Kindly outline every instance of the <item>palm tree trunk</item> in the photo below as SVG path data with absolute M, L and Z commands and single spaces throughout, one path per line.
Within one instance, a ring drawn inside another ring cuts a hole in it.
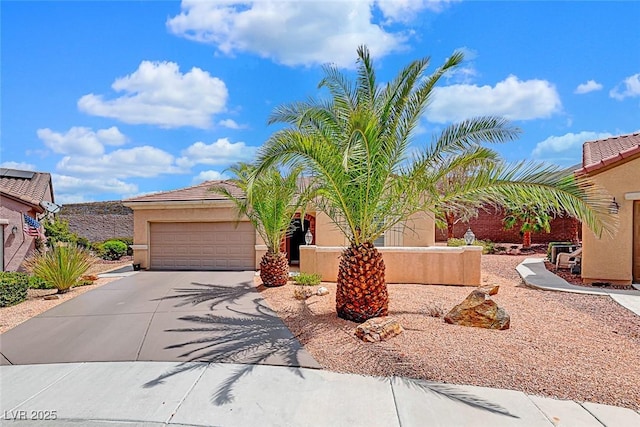
M 449 212 L 448 211 L 445 215 L 447 224 L 447 240 L 452 239 L 454 238 L 454 234 L 455 216 L 453 213 Z
M 523 234 L 523 248 L 527 248 L 531 247 L 531 231 L 524 231 Z
M 279 252 L 277 253 L 268 251 L 261 259 L 260 268 L 260 276 L 265 287 L 277 287 L 286 285 L 289 278 L 289 268 L 286 254 Z
M 380 252 L 369 241 L 359 245 L 353 244 L 342 253 L 337 280 L 336 307 L 338 317 L 355 322 L 363 322 L 374 317 L 386 316 L 388 312 L 388 294 L 385 279 L 385 266 Z

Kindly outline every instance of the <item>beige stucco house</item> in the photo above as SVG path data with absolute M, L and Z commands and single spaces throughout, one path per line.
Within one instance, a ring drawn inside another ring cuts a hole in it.
M 128 199 L 122 202 L 134 211 L 134 262 L 144 269 L 167 270 L 253 270 L 258 268 L 261 257 L 267 251 L 264 243 L 246 218 L 238 218 L 233 204 L 222 196 L 208 190 L 214 184 L 229 185 L 230 191 L 239 191 L 224 181 L 209 181 L 195 186 Z M 387 282 L 410 283 L 480 284 L 480 248 L 435 248 L 435 230 L 433 218 L 426 214 L 417 214 L 406 223 L 390 230 L 375 243 L 382 248 L 387 265 Z M 335 280 L 340 252 L 348 243 L 343 235 L 325 214 L 311 210 L 306 212 L 304 218 L 294 218 L 295 232 L 282 243 L 291 264 L 300 266 L 300 271 L 320 273 L 324 280 Z M 466 273 L 457 267 L 464 265 L 462 258 L 471 253 L 473 260 L 467 262 Z M 306 245 L 304 236 L 308 229 L 313 236 L 311 245 Z
M 585 142 L 583 146 L 583 167 L 577 171 L 577 174 L 587 175 L 611 194 L 611 212 L 617 215 L 619 220 L 619 228 L 613 237 L 604 236 L 598 239 L 587 227 L 583 226 L 582 278 L 588 282 L 605 282 L 621 284 L 640 283 L 640 132 L 601 140 Z
M 44 173 L 11 169 L 0 168 L 0 221 L 1 229 L 0 234 L 3 244 L 0 248 L 0 260 L 2 260 L 2 271 L 14 271 L 19 270 L 23 261 L 35 247 L 36 237 L 25 231 L 25 215 L 33 219 L 39 219 L 45 215 L 46 211 L 42 204 L 48 202 L 53 203 L 54 199 L 51 177 L 50 173 Z

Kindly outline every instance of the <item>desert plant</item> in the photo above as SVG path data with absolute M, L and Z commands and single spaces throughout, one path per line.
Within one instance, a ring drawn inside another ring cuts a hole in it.
M 44 280 L 59 291 L 57 293 L 65 293 L 72 287 L 76 285 L 80 277 L 89 269 L 93 262 L 92 258 L 87 252 L 75 245 L 57 246 L 44 253 L 36 254 L 32 260 L 31 259 L 33 274 Z
M 301 273 L 293 277 L 294 284 L 304 286 L 318 286 L 321 282 L 321 278 L 320 274 L 316 273 Z
M 341 256 L 337 279 L 336 310 L 339 317 L 359 322 L 388 313 L 388 295 L 382 256 L 372 243 L 382 234 L 398 224 L 406 222 L 414 213 L 425 211 L 435 213 L 446 207 L 480 204 L 502 204 L 507 200 L 519 201 L 532 200 L 554 212 L 562 210 L 583 220 L 597 234 L 615 229 L 615 220 L 608 212 L 609 197 L 601 188 L 556 167 L 530 163 L 509 165 L 501 161 L 488 162 L 451 188 L 440 191 L 442 180 L 456 170 L 478 164 L 480 159 L 496 158 L 495 152 L 481 145 L 486 142 L 506 142 L 516 138 L 521 131 L 500 117 L 472 118 L 449 126 L 433 138 L 432 144 L 415 150 L 415 156 L 410 155 L 417 128 L 433 95 L 433 90 L 439 79 L 462 62 L 463 53 L 453 53 L 432 75 L 425 75 L 430 60 L 426 58 L 413 61 L 389 82 L 379 83 L 367 48 L 363 46 L 358 49 L 358 60 L 355 79 L 351 79 L 334 66 L 327 66 L 319 86 L 329 91 L 330 96 L 293 103 L 276 108 L 268 122 L 288 125 L 273 134 L 258 152 L 256 176 L 276 165 L 292 166 L 301 165 L 316 179 L 319 197 L 315 202 L 351 242 Z
M 5 307 L 17 304 L 27 299 L 28 277 L 26 274 L 17 272 L 0 272 L 0 307 Z
M 503 220 L 505 229 L 511 229 L 517 224 L 521 224 L 520 231 L 523 237 L 523 241 L 522 248 L 529 248 L 531 245 L 531 233 L 544 231 L 550 233 L 550 225 L 552 218 L 548 211 L 547 207 L 536 204 L 523 204 L 521 205 L 508 205 L 506 209 L 506 216 Z
M 47 246 L 53 247 L 60 243 L 68 243 L 77 244 L 79 237 L 74 233 L 70 231 L 68 222 L 57 218 L 43 220 L 42 224 L 45 230 L 45 234 L 47 238 Z
M 51 289 L 54 287 L 41 278 L 34 275 L 30 275 L 28 278 L 28 287 L 31 289 Z
M 108 240 L 101 245 L 99 254 L 102 259 L 109 260 L 118 260 L 127 254 L 128 247 L 127 244 L 119 240 L 111 239 L 113 240 Z

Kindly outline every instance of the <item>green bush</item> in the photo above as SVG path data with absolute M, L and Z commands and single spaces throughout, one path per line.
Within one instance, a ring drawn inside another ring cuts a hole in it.
M 67 246 L 57 246 L 46 252 L 37 254 L 30 262 L 32 267 L 33 274 L 50 284 L 61 293 L 67 292 L 71 287 L 75 286 L 80 278 L 90 267 L 93 261 L 90 255 L 82 249 L 74 245 Z
M 301 273 L 293 278 L 296 285 L 307 286 L 318 286 L 321 282 L 321 278 L 320 274 L 316 273 L 311 274 L 307 273 Z
M 32 275 L 28 277 L 28 287 L 31 289 L 50 289 L 55 288 L 47 282 L 41 278 L 33 275 Z
M 127 244 L 119 240 L 108 240 L 101 245 L 100 257 L 107 260 L 118 260 L 122 257 L 126 255 L 128 247 Z
M 494 254 L 496 251 L 495 245 L 492 241 L 488 240 L 478 240 L 476 239 L 472 245 L 479 246 L 483 246 L 483 254 Z M 454 238 L 452 239 L 448 239 L 447 246 L 454 247 L 466 246 L 464 239 L 460 238 Z
M 25 273 L 11 272 L 0 272 L 0 307 L 5 307 L 17 304 L 27 299 L 28 277 Z

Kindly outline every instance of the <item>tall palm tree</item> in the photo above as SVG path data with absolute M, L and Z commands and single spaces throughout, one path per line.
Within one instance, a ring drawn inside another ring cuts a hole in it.
M 388 299 L 383 258 L 373 243 L 382 233 L 419 211 L 435 212 L 442 207 L 457 203 L 498 202 L 506 198 L 532 198 L 552 209 L 563 208 L 600 232 L 604 224 L 601 215 L 606 212 L 606 200 L 598 198 L 596 187 L 579 185 L 571 176 L 560 176 L 555 169 L 525 164 L 509 166 L 501 162 L 492 163 L 458 185 L 440 192 L 442 179 L 454 171 L 495 155 L 493 151 L 481 146 L 481 142 L 501 142 L 515 139 L 520 131 L 501 118 L 491 117 L 473 118 L 446 128 L 416 155 L 409 156 L 409 148 L 415 137 L 415 130 L 432 96 L 434 86 L 445 73 L 458 65 L 463 59 L 462 53 L 455 53 L 430 75 L 426 75 L 429 58 L 412 61 L 393 80 L 383 85 L 378 84 L 368 49 L 359 47 L 355 82 L 334 67 L 328 65 L 318 87 L 328 90 L 330 98 L 293 103 L 274 109 L 269 122 L 289 125 L 274 133 L 258 153 L 256 177 L 275 164 L 301 165 L 318 179 L 318 208 L 325 212 L 348 238 L 350 243 L 341 256 L 337 281 L 336 308 L 339 317 L 358 322 L 388 313 Z
M 211 190 L 226 197 L 234 203 L 238 211 L 238 218 L 246 216 L 255 228 L 267 246 L 267 252 L 260 261 L 260 275 L 264 285 L 268 287 L 284 286 L 287 282 L 289 277 L 289 268 L 286 254 L 280 251 L 282 242 L 291 228 L 291 222 L 297 212 L 304 209 L 313 195 L 312 186 L 301 179 L 302 167 L 293 167 L 287 175 L 283 176 L 277 168 L 272 167 L 262 171 L 256 179 L 250 179 L 255 170 L 255 166 L 245 163 L 240 163 L 229 168 L 236 177 L 224 183 L 212 186 Z M 241 195 L 230 188 L 229 184 L 241 190 Z

